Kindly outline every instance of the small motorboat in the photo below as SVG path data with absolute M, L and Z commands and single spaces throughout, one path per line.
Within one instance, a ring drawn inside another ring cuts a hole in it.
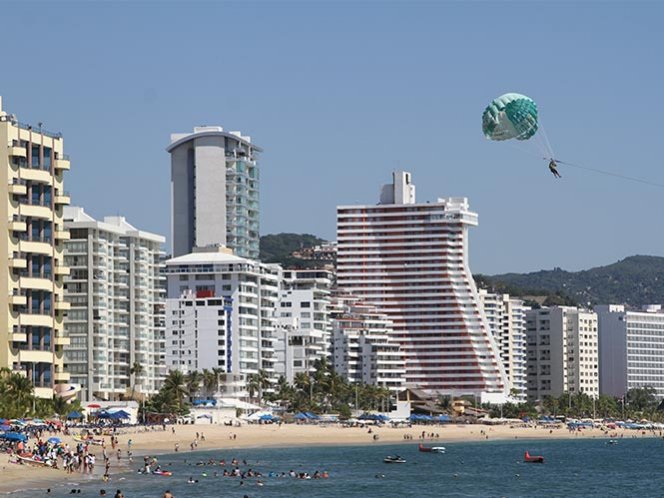
M 432 447 L 424 446 L 421 442 L 418 446 L 418 450 L 421 452 L 438 453 L 445 453 L 445 447 L 435 446 L 437 447 Z
M 384 458 L 384 463 L 406 463 L 405 459 L 397 455 L 393 455 L 395 456 L 388 456 Z
M 524 455 L 524 462 L 529 463 L 544 463 L 544 456 L 530 455 L 528 451 L 526 451 Z
M 609 440 L 607 444 L 612 445 L 614 445 L 618 443 L 618 442 L 619 441 L 611 439 L 613 440 Z

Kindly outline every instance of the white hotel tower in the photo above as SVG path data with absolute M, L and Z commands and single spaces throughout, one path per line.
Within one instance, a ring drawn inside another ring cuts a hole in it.
M 477 214 L 470 211 L 467 198 L 447 198 L 424 204 L 415 204 L 415 189 L 409 172 L 394 172 L 394 182 L 383 187 L 379 205 L 338 206 L 337 211 L 337 280 L 339 288 L 374 304 L 392 319 L 395 337 L 399 342 L 406 361 L 406 384 L 434 393 L 458 395 L 466 394 L 479 395 L 485 402 L 503 402 L 509 390 L 509 384 L 478 295 L 468 264 L 468 227 L 478 225 Z

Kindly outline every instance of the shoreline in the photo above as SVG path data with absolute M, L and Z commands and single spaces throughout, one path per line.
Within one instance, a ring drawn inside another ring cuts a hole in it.
M 204 451 L 228 452 L 249 449 L 324 446 L 328 447 L 403 444 L 437 444 L 483 442 L 514 440 L 563 440 L 661 437 L 660 432 L 617 429 L 607 433 L 597 428 L 587 428 L 580 431 L 571 432 L 566 428 L 533 427 L 529 426 L 491 426 L 482 424 L 414 426 L 397 428 L 374 426 L 347 428 L 334 424 L 329 425 L 285 424 L 281 427 L 275 424 L 232 427 L 220 425 L 183 425 L 167 426 L 166 431 L 161 429 L 129 428 L 118 434 L 119 443 L 115 451 L 111 449 L 109 436 L 104 438 L 107 442 L 106 449 L 111 462 L 111 483 L 102 483 L 101 476 L 104 465 L 101 456 L 102 446 L 91 446 L 91 453 L 98 456 L 96 469 L 93 474 L 67 474 L 61 469 L 40 468 L 6 463 L 0 466 L 4 478 L 0 483 L 0 495 L 14 495 L 22 490 L 44 489 L 97 480 L 102 487 L 114 486 L 117 478 L 141 465 L 143 455 L 162 456 L 182 453 L 194 455 Z M 195 441 L 197 432 L 205 435 L 205 440 L 199 438 L 197 447 L 192 451 L 190 445 Z M 61 436 L 63 443 L 74 445 L 73 436 Z M 433 433 L 440 437 L 420 439 L 423 430 L 427 435 Z M 133 461 L 129 462 L 127 456 L 130 438 Z M 117 461 L 117 448 L 122 450 L 122 458 Z M 179 451 L 175 451 L 175 443 L 179 444 Z M 404 439 L 405 434 L 412 439 Z

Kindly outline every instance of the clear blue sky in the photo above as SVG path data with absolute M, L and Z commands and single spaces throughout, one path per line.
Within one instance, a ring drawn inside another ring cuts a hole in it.
M 578 269 L 605 264 L 632 254 L 664 254 L 664 231 L 661 227 L 664 189 L 561 166 L 562 180 L 555 181 L 541 161 L 505 144 L 486 141 L 481 133 L 481 113 L 491 98 L 512 90 L 535 98 L 557 157 L 575 163 L 664 183 L 662 96 L 664 90 L 663 33 L 664 7 L 657 3 L 543 2 L 270 2 L 254 3 L 170 2 L 120 3 L 66 3 L 2 2 L 4 68 L 0 88 L 5 110 L 18 114 L 20 120 L 63 132 L 73 166 L 65 181 L 73 201 L 95 216 L 120 213 L 138 227 L 168 235 L 170 230 L 170 161 L 165 149 L 171 132 L 190 131 L 194 125 L 217 124 L 249 134 L 265 151 L 261 160 L 262 233 L 307 232 L 334 239 L 336 204 L 376 202 L 379 188 L 397 167 L 412 171 L 420 202 L 443 196 L 468 196 L 481 221 L 471 235 L 471 267 L 474 272 L 493 273 L 558 267 Z

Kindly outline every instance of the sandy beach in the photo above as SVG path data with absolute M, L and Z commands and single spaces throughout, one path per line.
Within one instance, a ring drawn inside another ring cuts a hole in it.
M 426 426 L 416 425 L 410 428 L 371 427 L 371 434 L 368 427 L 344 428 L 336 424 L 326 425 L 270 424 L 266 425 L 244 425 L 240 427 L 232 427 L 216 425 L 185 425 L 167 426 L 166 431 L 161 428 L 123 428 L 118 437 L 122 456 L 119 462 L 116 456 L 117 450 L 112 451 L 109 437 L 105 437 L 107 451 L 111 459 L 111 476 L 126 469 L 128 465 L 127 454 L 129 439 L 134 457 L 133 468 L 140 465 L 138 457 L 145 454 L 160 454 L 174 452 L 177 443 L 180 452 L 191 452 L 191 444 L 195 441 L 197 432 L 206 439 L 199 438 L 196 449 L 200 451 L 209 450 L 219 450 L 220 457 L 231 458 L 237 455 L 232 450 L 253 447 L 302 446 L 311 445 L 353 445 L 397 443 L 419 444 L 421 432 L 438 434 L 440 438 L 425 437 L 424 443 L 435 443 L 483 441 L 514 439 L 550 439 L 609 438 L 603 431 L 597 428 L 571 432 L 566 428 L 493 426 L 481 425 L 457 425 L 451 424 Z M 46 488 L 57 483 L 78 482 L 89 479 L 100 479 L 100 474 L 92 476 L 77 473 L 69 475 L 62 470 L 39 468 L 9 463 L 9 456 L 3 456 L 0 465 L 3 478 L 0 484 L 0 492 L 5 493 L 28 488 Z M 617 437 L 654 437 L 654 433 L 648 432 L 644 435 L 638 430 L 623 431 L 619 429 L 610 433 L 617 433 Z M 98 456 L 97 471 L 103 470 L 100 446 L 91 446 L 91 451 Z M 62 441 L 72 446 L 76 444 L 72 438 L 65 436 Z M 410 436 L 413 440 L 406 440 L 404 436 Z

